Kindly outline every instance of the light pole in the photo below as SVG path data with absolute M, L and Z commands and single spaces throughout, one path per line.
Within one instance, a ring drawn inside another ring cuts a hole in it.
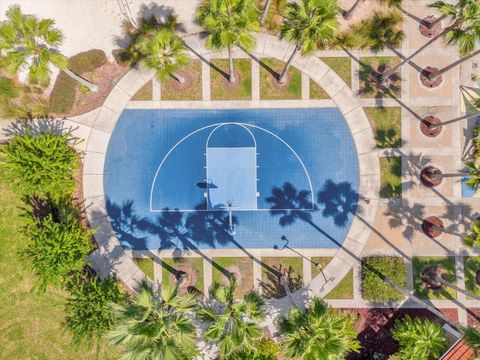
M 285 243 L 281 249 L 278 245 L 273 245 L 273 249 L 278 250 L 282 250 L 286 248 L 299 255 L 303 258 L 306 259 L 314 265 L 322 274 L 325 280 L 325 282 L 329 282 L 328 281 L 323 271 L 323 269 L 321 265 L 320 264 L 313 261 L 299 252 L 292 248 L 288 245 L 289 241 L 285 235 L 282 235 L 281 240 L 285 242 Z

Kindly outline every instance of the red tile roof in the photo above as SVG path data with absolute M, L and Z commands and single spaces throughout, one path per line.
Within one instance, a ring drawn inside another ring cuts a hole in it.
M 467 360 L 472 359 L 475 354 L 473 348 L 469 347 L 463 340 L 459 342 L 444 355 L 441 359 L 444 360 Z

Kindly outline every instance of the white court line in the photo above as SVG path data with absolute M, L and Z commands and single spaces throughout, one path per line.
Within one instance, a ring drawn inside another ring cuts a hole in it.
M 150 212 L 166 212 L 166 210 L 153 209 L 152 205 L 153 197 L 153 191 L 155 186 L 156 180 L 161 168 L 168 157 L 172 153 L 174 149 L 184 141 L 193 135 L 199 132 L 212 127 L 218 127 L 223 125 L 234 124 L 241 126 L 251 127 L 265 132 L 271 135 L 283 143 L 293 153 L 300 163 L 304 171 L 308 181 L 310 189 L 311 201 L 312 206 L 311 209 L 277 209 L 277 211 L 288 210 L 290 211 L 295 210 L 314 210 L 314 193 L 312 184 L 310 176 L 301 158 L 289 144 L 284 140 L 280 137 L 274 133 L 266 129 L 256 125 L 244 123 L 234 122 L 227 122 L 225 123 L 217 123 L 205 126 L 194 131 L 190 133 L 185 136 L 180 140 L 170 149 L 162 160 L 155 174 L 152 184 L 150 192 Z M 213 210 L 199 210 L 192 209 L 188 210 L 168 210 L 171 211 L 187 212 L 204 211 L 215 211 Z M 255 211 L 253 210 L 243 210 L 246 211 Z M 264 209 L 270 211 L 272 209 Z M 261 208 L 256 210 L 262 210 Z

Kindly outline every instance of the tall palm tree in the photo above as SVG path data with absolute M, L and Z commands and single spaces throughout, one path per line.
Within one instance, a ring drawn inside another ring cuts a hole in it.
M 447 43 L 453 45 L 458 45 L 461 58 L 454 62 L 435 72 L 431 72 L 428 76 L 429 80 L 433 80 L 444 73 L 473 57 L 480 54 L 480 50 L 477 45 L 480 38 L 480 5 L 477 0 L 460 0 L 455 6 L 442 1 L 437 1 L 430 6 L 437 9 L 444 15 L 451 18 L 453 25 L 448 28 L 443 32 L 443 36 Z
M 412 318 L 407 315 L 403 320 L 396 320 L 395 325 L 392 331 L 393 338 L 399 342 L 400 346 L 400 351 L 396 354 L 400 359 L 411 360 L 420 360 L 437 359 L 442 355 L 448 344 L 448 340 L 445 335 L 439 323 L 432 322 L 428 319 Z
M 263 25 L 267 17 L 271 2 L 271 0 L 265 0 L 265 3 L 262 12 L 260 20 L 260 24 L 262 24 Z
M 281 317 L 278 323 L 278 328 L 285 337 L 284 343 L 290 356 L 307 360 L 314 359 L 322 359 L 337 360 L 344 359 L 346 354 L 352 351 L 357 351 L 360 347 L 359 343 L 356 339 L 357 334 L 354 328 L 354 317 L 350 314 L 340 312 L 334 309 L 329 309 L 327 305 L 319 298 L 315 297 L 306 309 L 300 309 L 296 307 L 292 307 L 286 317 Z
M 20 71 L 28 70 L 28 77 L 30 82 L 41 85 L 47 85 L 50 79 L 52 66 L 64 71 L 69 76 L 80 82 L 92 91 L 98 91 L 98 86 L 87 81 L 74 73 L 68 69 L 68 61 L 66 57 L 58 52 L 57 48 L 61 45 L 63 39 L 63 35 L 61 31 L 54 27 L 54 20 L 50 19 L 39 19 L 33 15 L 23 14 L 19 6 L 15 5 L 10 7 L 6 13 L 7 20 L 3 21 L 0 25 L 0 55 L 4 56 L 7 63 L 6 70 L 12 74 L 16 74 Z
M 338 5 L 336 0 L 301 0 L 287 4 L 283 13 L 285 21 L 280 30 L 279 37 L 287 40 L 295 45 L 294 49 L 284 68 L 283 72 L 279 78 L 279 82 L 284 82 L 286 78 L 288 70 L 298 51 L 303 56 L 307 55 L 320 48 L 323 48 L 334 45 L 338 40 L 337 36 L 339 31 L 339 27 L 336 17 L 339 11 Z
M 188 63 L 189 59 L 186 53 L 184 44 L 181 38 L 175 34 L 174 29 L 170 26 L 164 26 L 158 29 L 152 29 L 138 36 L 132 46 L 131 52 L 140 65 L 148 69 L 156 70 L 156 75 L 159 80 L 166 80 L 170 75 L 180 83 L 184 83 L 184 78 L 176 72 L 181 68 Z
M 450 174 L 436 173 L 429 176 L 433 179 L 452 177 L 462 177 L 467 176 L 467 180 L 465 182 L 468 186 L 475 190 L 477 190 L 480 186 L 480 168 L 475 161 L 468 161 L 464 163 L 464 165 L 468 172 L 454 173 Z
M 464 329 L 463 328 L 464 338 L 465 342 L 473 349 L 477 352 L 480 350 L 480 331 L 477 329 L 472 327 L 468 327 Z
M 255 45 L 255 38 L 251 32 L 259 30 L 259 15 L 254 3 L 252 0 L 204 0 L 197 10 L 196 18 L 198 23 L 202 26 L 207 34 L 206 42 L 206 46 L 212 49 L 218 50 L 227 49 L 229 57 L 229 82 L 235 82 L 235 76 L 233 66 L 232 50 L 234 46 L 238 46 L 247 51 L 252 50 Z
M 204 336 L 209 341 L 219 345 L 220 358 L 225 358 L 236 352 L 243 350 L 253 350 L 255 341 L 262 337 L 262 331 L 258 324 L 261 321 L 265 318 L 265 313 L 263 309 L 264 302 L 260 295 L 254 291 L 247 293 L 244 297 L 243 301 L 237 302 L 234 301 L 234 293 L 236 286 L 235 278 L 230 276 L 230 286 L 214 283 L 210 290 L 210 296 L 213 302 L 209 304 L 205 304 L 199 309 L 198 314 L 199 318 L 208 324 L 208 328 L 205 332 Z
M 107 334 L 107 338 L 112 344 L 122 346 L 123 355 L 121 359 L 151 359 L 180 360 L 192 359 L 197 354 L 196 345 L 195 329 L 187 314 L 195 308 L 195 295 L 191 294 L 180 295 L 177 288 L 167 284 L 162 285 L 159 291 L 154 290 L 151 284 L 145 280 L 140 283 L 135 295 L 122 304 L 112 304 L 111 308 L 117 322 Z

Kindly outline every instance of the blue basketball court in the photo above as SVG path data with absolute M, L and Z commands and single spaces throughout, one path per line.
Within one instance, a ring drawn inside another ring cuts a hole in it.
M 352 138 L 347 125 L 338 109 L 308 109 L 193 110 L 124 110 L 110 139 L 105 165 L 104 184 L 109 218 L 123 246 L 134 249 L 197 248 L 271 248 L 275 244 L 281 244 L 281 236 L 287 236 L 291 246 L 298 248 L 331 248 L 341 244 L 350 225 L 356 205 L 359 178 L 357 156 Z

